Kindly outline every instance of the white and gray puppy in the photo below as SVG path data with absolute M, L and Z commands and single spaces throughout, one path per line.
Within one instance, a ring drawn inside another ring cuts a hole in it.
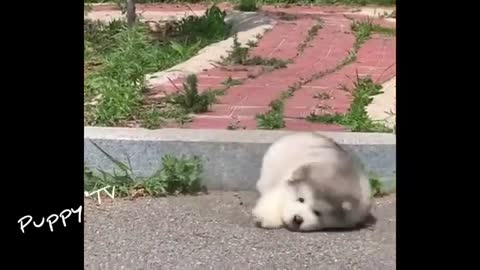
M 327 229 L 348 229 L 360 225 L 370 217 L 371 205 L 371 192 L 368 178 L 359 160 L 336 143 L 331 139 L 317 133 L 299 133 L 292 135 L 288 135 L 273 143 L 264 155 L 260 178 L 257 183 L 257 188 L 260 193 L 260 197 L 252 212 L 257 224 L 261 227 L 271 229 L 283 227 L 293 231 L 315 231 Z

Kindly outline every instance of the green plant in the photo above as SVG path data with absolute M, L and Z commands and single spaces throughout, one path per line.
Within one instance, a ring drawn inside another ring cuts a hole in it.
M 351 50 L 350 50 L 347 57 L 342 61 L 341 66 L 344 66 L 353 62 L 356 61 L 357 57 L 357 50 L 353 49 Z
M 371 96 L 375 95 L 380 93 L 380 88 L 369 79 L 361 79 L 357 77 L 357 82 L 355 83 L 354 100 L 349 112 L 345 115 L 310 115 L 307 120 L 316 122 L 341 124 L 349 127 L 354 131 L 367 131 L 388 132 L 391 130 L 382 124 L 369 119 L 367 114 L 365 108 L 371 101 Z M 309 78 L 301 82 L 290 86 L 288 90 L 284 91 L 279 99 L 271 103 L 272 108 L 269 112 L 256 116 L 258 128 L 273 129 L 284 128 L 283 111 L 284 100 L 291 96 L 303 85 L 314 80 L 336 71 L 348 64 L 355 61 L 358 48 L 369 38 L 372 31 L 377 31 L 382 28 L 369 23 L 364 22 L 355 24 L 351 27 L 356 33 L 357 40 L 355 48 L 351 51 L 344 61 L 334 68 L 314 74 Z M 308 44 L 322 27 L 322 21 L 320 21 L 310 29 L 306 39 L 299 47 L 299 53 L 303 51 Z
M 211 91 L 206 91 L 200 94 L 199 94 L 197 86 L 198 81 L 196 75 L 192 74 L 186 77 L 186 83 L 183 83 L 183 90 L 179 93 L 173 94 L 170 98 L 169 102 L 178 105 L 183 108 L 189 113 L 199 113 L 208 111 L 210 105 L 216 101 L 216 93 Z
M 233 38 L 233 42 L 232 49 L 227 57 L 223 59 L 223 63 L 222 64 L 226 65 L 230 64 L 231 65 L 260 65 L 269 67 L 273 69 L 285 68 L 289 62 L 290 64 L 292 60 L 285 60 L 274 58 L 263 58 L 259 56 L 255 56 L 249 59 L 248 55 L 249 47 L 242 47 L 240 41 L 239 43 L 237 34 L 235 34 Z
M 282 111 L 273 109 L 268 112 L 264 114 L 261 114 L 256 116 L 257 124 L 258 128 L 263 129 L 280 129 L 285 127 L 285 122 L 283 118 L 283 114 Z
M 374 197 L 382 197 L 388 194 L 383 190 L 383 185 L 382 183 L 377 177 L 372 175 L 372 176 L 369 177 L 369 181 L 371 189 L 371 196 Z
M 297 15 L 283 12 L 282 11 L 279 15 L 279 19 L 281 20 L 290 21 L 297 20 L 298 18 L 298 16 Z
M 197 156 L 190 159 L 183 156 L 180 158 L 170 155 L 165 155 L 162 159 L 162 169 L 157 172 L 146 180 L 144 184 L 145 190 L 150 194 L 157 196 L 159 195 L 180 193 L 181 194 L 197 192 L 201 190 L 201 174 L 203 169 L 201 161 Z
M 164 122 L 164 118 L 161 110 L 159 110 L 156 106 L 152 105 L 149 109 L 145 109 L 144 112 L 142 125 L 144 128 L 151 129 L 156 129 L 161 127 Z
M 299 45 L 298 49 L 299 53 L 302 53 L 308 45 L 318 33 L 319 30 L 323 28 L 322 27 L 323 21 L 319 20 L 318 21 L 318 22 L 310 28 L 304 41 Z
M 239 39 L 236 33 L 233 38 L 233 42 L 232 49 L 229 53 L 228 57 L 223 60 L 223 64 L 238 65 L 261 65 L 269 67 L 273 69 L 284 68 L 292 61 L 289 60 L 283 60 L 275 58 L 263 58 L 259 56 L 255 56 L 249 59 L 248 55 L 249 47 L 242 47 L 241 43 L 237 40 Z
M 195 54 L 201 47 L 201 40 L 198 40 L 194 43 L 190 44 L 186 43 L 182 43 L 175 41 L 170 41 L 170 48 L 182 59 L 186 59 Z
M 214 4 L 209 8 L 208 8 L 203 16 L 189 16 L 181 20 L 178 26 L 178 35 L 182 36 L 183 39 L 189 42 L 196 42 L 199 40 L 222 40 L 230 34 L 231 28 L 231 24 L 225 23 L 226 12 L 221 10 L 219 7 Z
M 331 95 L 329 93 L 321 92 L 323 93 L 318 93 L 314 95 L 314 99 L 315 98 L 322 100 L 326 100 L 331 99 Z
M 228 56 L 223 60 L 224 64 L 238 64 L 242 65 L 243 64 L 247 61 L 248 55 L 248 47 L 242 47 L 241 43 L 238 40 L 238 35 L 235 33 L 233 37 L 233 41 L 232 50 L 230 51 Z
M 256 0 L 240 0 L 240 3 L 234 8 L 242 11 L 255 11 L 258 9 L 257 5 Z
M 121 197 L 130 196 L 136 196 L 139 192 L 145 195 L 158 196 L 163 196 L 171 194 L 182 194 L 195 193 L 199 191 L 203 188 L 201 185 L 203 168 L 201 161 L 198 157 L 188 158 L 184 156 L 179 158 L 171 155 L 166 155 L 162 157 L 162 167 L 149 177 L 144 178 L 136 177 L 132 171 L 130 162 L 128 158 L 128 165 L 114 158 L 95 143 L 91 143 L 108 158 L 115 165 L 116 169 L 111 173 L 98 169 L 99 175 L 95 174 L 91 169 L 84 165 L 84 188 L 88 193 L 106 187 L 114 187 L 117 195 Z M 120 169 L 120 173 L 116 172 Z
M 94 174 L 94 172 L 84 165 L 84 190 L 91 192 L 108 186 L 115 187 L 116 193 L 120 196 L 128 196 L 131 188 L 135 186 L 138 180 L 130 167 L 130 162 L 128 158 L 128 165 L 116 159 L 108 153 L 95 143 L 92 141 L 90 142 L 103 154 L 116 166 L 117 170 L 113 169 L 113 173 L 112 173 L 99 169 L 96 170 L 101 174 L 99 175 Z M 120 173 L 116 172 L 120 169 Z
M 282 92 L 280 98 L 277 99 L 271 102 L 270 105 L 271 109 L 265 114 L 260 114 L 256 116 L 257 123 L 257 127 L 264 129 L 279 129 L 285 127 L 285 122 L 283 118 L 284 103 L 287 98 L 293 96 L 294 92 L 301 88 L 301 83 L 295 83 L 294 85 L 290 86 L 287 90 Z
M 232 79 L 232 78 L 230 75 L 226 80 L 221 83 L 226 86 L 228 88 L 235 85 L 239 85 L 242 84 L 242 80 Z
M 258 45 L 256 41 L 250 40 L 247 42 L 247 46 L 250 48 L 257 47 L 257 45 Z
M 287 64 L 291 63 L 291 60 L 284 60 L 276 58 L 263 58 L 259 56 L 255 56 L 251 58 L 249 58 L 244 60 L 243 64 L 246 65 L 261 65 L 265 66 L 270 67 L 273 69 L 287 68 Z
M 351 28 L 355 35 L 356 39 L 354 46 L 355 53 L 359 49 L 362 44 L 370 38 L 372 33 L 378 33 L 386 35 L 395 35 L 395 29 L 388 28 L 377 25 L 373 23 L 371 19 L 365 19 L 367 20 L 355 21 L 352 23 Z
M 154 109 L 150 106 L 145 106 L 146 100 L 144 96 L 145 88 L 145 76 L 150 73 L 169 68 L 193 56 L 203 47 L 211 43 L 225 38 L 229 33 L 230 25 L 226 24 L 224 20 L 225 13 L 215 6 L 211 6 L 204 16 L 186 18 L 175 26 L 174 31 L 166 40 L 159 40 L 154 37 L 145 23 L 137 22 L 132 28 L 128 28 L 125 20 L 115 20 L 108 23 L 97 21 L 84 20 L 84 60 L 85 64 L 84 97 L 84 125 L 117 126 L 132 122 L 136 122 L 147 128 L 157 128 L 165 119 L 165 115 L 171 114 L 161 109 Z M 186 118 L 176 114 L 176 119 L 183 122 Z
M 372 101 L 374 96 L 381 93 L 381 85 L 375 84 L 369 77 L 361 78 L 357 74 L 357 79 L 354 84 L 355 88 L 352 92 L 353 96 L 353 101 L 347 113 L 346 114 L 320 115 L 311 115 L 306 119 L 313 122 L 332 123 L 342 125 L 350 128 L 354 132 L 391 132 L 392 130 L 384 125 L 383 123 L 374 121 L 369 118 L 366 108 Z

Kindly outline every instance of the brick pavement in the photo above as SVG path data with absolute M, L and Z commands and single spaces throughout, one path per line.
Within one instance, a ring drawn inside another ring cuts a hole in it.
M 267 112 L 270 108 L 269 104 L 295 83 L 302 83 L 302 87 L 284 102 L 284 118 L 286 125 L 285 129 L 303 131 L 312 130 L 333 131 L 346 130 L 341 126 L 306 122 L 305 117 L 312 113 L 347 113 L 352 101 L 352 94 L 344 89 L 351 89 L 357 73 L 361 76 L 369 75 L 376 83 L 382 83 L 396 76 L 396 37 L 386 37 L 375 34 L 361 46 L 357 53 L 357 60 L 333 72 L 327 73 L 336 68 L 348 57 L 349 51 L 353 49 L 355 38 L 350 26 L 353 21 L 367 18 L 362 15 L 347 13 L 352 8 L 340 7 L 306 7 L 276 8 L 272 6 L 263 6 L 262 11 L 276 18 L 278 22 L 273 29 L 265 34 L 254 48 L 249 51 L 250 56 L 258 56 L 292 61 L 286 68 L 268 71 L 259 66 L 217 66 L 197 74 L 200 92 L 225 87 L 222 83 L 228 78 L 244 80 L 242 84 L 229 87 L 223 95 L 218 97 L 218 103 L 212 106 L 211 111 L 202 114 L 194 115 L 193 122 L 185 124 L 185 128 L 203 128 L 224 129 L 237 120 L 248 129 L 256 129 L 256 115 Z M 136 9 L 145 10 L 179 11 L 186 6 L 164 5 L 141 5 Z M 306 45 L 303 51 L 299 51 L 299 47 L 306 39 L 310 30 L 318 21 L 322 21 L 322 27 Z M 170 83 L 155 86 L 151 91 L 152 96 L 161 91 L 172 93 L 178 89 Z M 377 18 L 372 22 L 387 27 L 395 27 L 395 23 Z M 296 15 L 294 20 L 282 20 L 286 14 Z M 179 78 L 173 82 L 181 88 L 183 79 Z M 317 79 L 311 80 L 313 75 L 328 73 Z M 202 5 L 192 5 L 192 9 L 201 9 Z M 228 4 L 223 8 L 232 8 Z M 307 79 L 311 82 L 304 83 Z

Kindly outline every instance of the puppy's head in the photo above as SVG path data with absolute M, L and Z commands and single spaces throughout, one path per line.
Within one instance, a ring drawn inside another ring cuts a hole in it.
M 370 206 L 362 204 L 358 199 L 342 187 L 333 187 L 331 182 L 316 181 L 315 177 L 319 177 L 320 172 L 316 171 L 316 164 L 312 163 L 300 167 L 293 173 L 286 188 L 284 206 L 282 210 L 282 220 L 287 229 L 294 231 L 318 231 L 328 229 L 339 229 L 352 228 L 357 226 L 369 215 Z

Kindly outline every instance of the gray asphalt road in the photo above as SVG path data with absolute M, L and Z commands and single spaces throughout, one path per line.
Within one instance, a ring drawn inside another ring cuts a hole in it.
M 255 227 L 251 221 L 250 210 L 256 198 L 255 192 L 215 192 L 208 195 L 185 197 L 155 198 L 145 198 L 132 201 L 117 200 L 99 205 L 91 201 L 85 201 L 85 269 L 256 269 L 350 269 L 383 270 L 396 269 L 396 238 L 395 234 L 396 204 L 394 196 L 378 199 L 374 212 L 378 220 L 372 227 L 360 230 L 347 232 L 296 233 L 285 230 L 266 230 Z

